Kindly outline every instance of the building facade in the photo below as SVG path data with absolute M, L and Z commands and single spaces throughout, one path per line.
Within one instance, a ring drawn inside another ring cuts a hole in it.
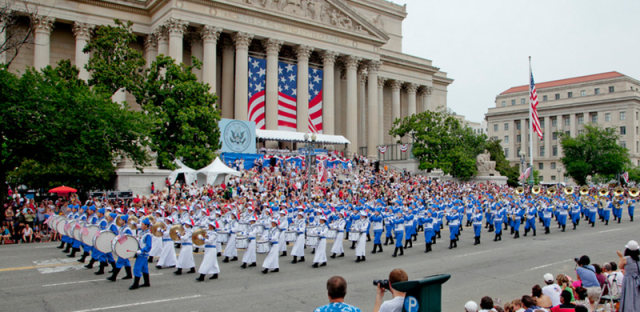
M 572 182 L 565 175 L 565 171 L 560 160 L 562 155 L 559 133 L 575 136 L 583 132 L 585 124 L 594 124 L 606 128 L 615 128 L 620 136 L 619 144 L 627 148 L 633 165 L 640 165 L 640 136 L 639 132 L 640 120 L 640 81 L 617 72 L 604 73 L 539 83 L 535 84 L 539 101 L 538 110 L 540 124 L 544 135 L 541 141 L 535 133 L 533 137 L 534 168 L 539 171 L 540 182 L 549 183 Z M 524 85 L 507 89 L 496 97 L 495 107 L 490 108 L 486 116 L 489 137 L 501 140 L 506 158 L 514 164 L 521 163 L 521 152 L 525 155 L 525 162 L 529 164 L 529 85 Z
M 32 19 L 35 26 L 32 43 L 24 45 L 9 70 L 19 72 L 30 66 L 37 68 L 55 64 L 62 59 L 69 59 L 80 69 L 80 77 L 86 80 L 89 76 L 84 67 L 90 57 L 81 51 L 92 35 L 92 29 L 98 25 L 112 24 L 115 18 L 133 22 L 133 30 L 139 37 L 136 47 L 143 52 L 148 64 L 159 54 L 169 55 L 178 62 L 191 63 L 191 56 L 202 60 L 202 69 L 194 71 L 197 77 L 211 86 L 211 91 L 219 96 L 218 104 L 223 118 L 252 120 L 269 130 L 283 129 L 282 119 L 288 117 L 290 130 L 308 133 L 310 124 L 320 126 L 322 133 L 343 135 L 351 141 L 348 152 L 366 150 L 368 156 L 377 157 L 376 146 L 394 141 L 388 132 L 394 119 L 426 110 L 446 109 L 447 87 L 453 81 L 429 60 L 402 53 L 402 22 L 408 13 L 406 7 L 383 0 L 210 0 L 62 0 L 58 1 L 13 1 L 13 10 L 20 11 L 27 7 L 38 14 Z M 294 98 L 289 98 L 289 108 L 293 107 L 291 114 L 282 113 L 282 64 L 293 66 Z M 264 70 L 259 72 L 261 80 L 257 84 L 250 68 L 256 61 L 263 62 Z M 263 105 L 254 108 L 251 94 L 260 88 Z M 316 90 L 322 90 L 319 107 L 311 107 L 311 99 L 318 99 Z M 132 95 L 122 93 L 115 96 L 134 104 Z M 19 31 L 20 24 L 6 31 Z M 313 75 L 318 70 L 322 76 Z

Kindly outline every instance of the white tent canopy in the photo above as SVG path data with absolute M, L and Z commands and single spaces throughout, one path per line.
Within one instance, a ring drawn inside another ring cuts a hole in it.
M 286 131 L 280 130 L 264 130 L 256 129 L 256 138 L 261 139 L 275 141 L 307 142 L 304 137 L 305 133 L 301 132 Z M 320 134 L 316 134 L 316 143 L 327 144 L 350 144 L 351 142 L 343 136 L 337 135 Z
M 180 161 L 180 160 L 177 159 L 173 161 L 176 166 L 178 168 L 169 174 L 169 181 L 172 186 L 175 182 L 180 173 L 184 174 L 185 182 L 189 185 L 193 183 L 195 181 L 196 177 L 196 170 L 193 169 L 187 166 Z
M 229 167 L 222 162 L 218 156 L 212 163 L 196 172 L 197 176 L 197 181 L 200 186 L 205 185 L 214 185 L 221 184 L 226 176 L 230 174 L 236 176 L 241 176 L 240 172 L 237 171 Z

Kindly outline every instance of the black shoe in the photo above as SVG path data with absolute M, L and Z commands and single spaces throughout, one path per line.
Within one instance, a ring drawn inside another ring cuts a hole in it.
M 100 262 L 99 270 L 93 274 L 98 275 L 103 275 L 105 273 L 104 270 L 104 269 L 107 265 L 106 263 L 102 262 Z
M 281 257 L 286 257 L 287 256 L 287 252 L 285 250 L 283 253 L 282 251 Z
M 71 248 L 71 244 L 69 243 L 68 242 L 66 248 L 61 252 L 66 253 L 68 253 L 69 252 Z
M 113 272 L 111 276 L 107 278 L 106 279 L 110 281 L 115 282 L 116 280 L 116 278 L 120 270 L 119 268 L 116 268 Z
M 372 251 L 370 252 L 373 254 L 375 254 L 377 249 L 377 245 L 374 245 L 374 247 Z
M 324 262 L 320 264 L 320 267 L 326 266 L 327 264 L 328 263 Z
M 85 265 L 84 267 L 88 269 L 92 269 L 93 268 L 93 264 L 97 261 L 93 258 L 92 257 L 89 263 L 90 264 Z
M 382 245 L 380 244 L 378 244 L 379 252 L 383 253 L 381 252 L 383 252 Z
M 236 261 L 239 259 L 237 257 L 233 257 L 230 261 Z
M 297 261 L 300 262 L 305 262 L 305 257 L 304 256 L 300 257 L 301 258 Z
M 262 272 L 263 274 L 267 274 L 268 273 L 268 269 L 263 269 Z
M 229 258 L 227 257 L 225 257 L 222 262 L 224 263 L 228 263 L 229 262 Z
M 214 274 L 209 278 L 210 280 L 217 279 L 218 279 L 218 274 L 216 274 L 218 273 Z
M 125 280 L 132 279 L 132 270 L 131 266 L 125 266 L 125 268 L 126 276 L 121 279 Z
M 397 257 L 397 253 L 399 248 L 397 247 L 395 247 L 394 254 L 393 252 L 392 257 Z
M 193 267 L 186 273 L 191 274 L 196 272 L 195 267 Z
M 314 263 L 312 266 L 312 268 L 318 268 L 319 267 L 318 263 Z
M 67 257 L 74 258 L 76 257 L 76 253 L 78 250 L 77 248 L 73 248 L 71 253 L 68 255 L 67 256 Z
M 154 267 L 159 270 L 162 269 L 163 269 L 163 267 L 158 265 Z
M 65 244 L 65 243 L 61 241 L 61 244 L 56 248 L 60 249 L 63 249 Z
M 149 256 L 148 259 L 148 263 L 153 263 L 154 257 L 153 256 Z
M 112 273 L 116 268 L 115 261 L 111 262 L 109 262 L 109 266 L 110 264 L 112 268 L 108 273 Z
M 345 256 L 344 253 L 342 253 L 337 257 L 344 257 Z
M 359 255 L 355 261 L 357 263 L 361 262 L 361 258 Z
M 270 272 L 274 273 L 279 272 L 279 268 L 277 268 L 270 271 Z
M 182 275 L 182 268 L 178 268 L 174 273 L 176 275 Z
M 256 267 L 256 262 L 252 262 L 254 263 L 252 263 L 247 267 Z
M 336 258 L 336 254 L 334 252 L 330 257 L 330 258 L 335 259 Z
M 399 247 L 400 252 L 400 256 L 403 256 L 404 255 L 404 251 L 403 247 Z
M 364 256 L 362 256 L 361 259 L 362 262 L 365 262 L 366 261 L 366 257 Z
M 535 228 L 533 231 L 533 235 L 535 238 L 536 234 L 537 234 Z
M 150 284 L 149 273 L 143 273 L 143 277 L 144 283 L 139 287 L 148 287 L 152 286 Z
M 217 252 L 217 257 L 223 256 L 222 255 L 222 253 L 221 252 Z
M 200 274 L 198 278 L 195 279 L 195 280 L 200 282 L 204 281 L 205 275 L 206 274 Z
M 131 290 L 138 289 L 139 287 L 140 277 L 136 277 L 134 279 L 134 283 L 128 288 Z
M 293 260 L 291 262 L 292 264 L 296 264 L 298 261 L 297 260 L 297 256 L 293 256 Z
M 88 252 L 84 252 L 81 258 L 77 260 L 78 262 L 83 263 L 84 263 L 87 257 L 88 255 L 89 257 L 89 253 Z
M 247 267 L 247 263 L 243 263 L 240 267 L 243 269 L 246 269 Z

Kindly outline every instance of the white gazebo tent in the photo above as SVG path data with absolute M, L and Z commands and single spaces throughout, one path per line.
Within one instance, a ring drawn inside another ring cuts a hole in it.
M 196 179 L 196 170 L 193 169 L 187 166 L 180 161 L 180 160 L 177 159 L 173 161 L 177 168 L 169 174 L 168 178 L 171 185 L 173 185 L 176 181 L 180 173 L 184 174 L 185 181 L 187 185 L 189 185 L 193 183 Z
M 223 183 L 226 176 L 228 175 L 241 176 L 240 172 L 233 169 L 229 167 L 222 162 L 218 156 L 212 163 L 196 172 L 197 176 L 198 185 L 202 186 L 205 185 L 215 185 Z

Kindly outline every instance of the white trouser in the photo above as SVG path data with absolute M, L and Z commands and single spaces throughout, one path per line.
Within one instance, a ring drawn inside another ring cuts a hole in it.
M 321 238 L 316 248 L 315 249 L 315 253 L 313 263 L 323 263 L 327 261 L 326 252 L 326 238 Z
M 180 252 L 178 258 L 177 268 L 185 268 L 189 269 L 195 267 L 195 264 L 193 254 L 193 246 L 191 245 L 186 245 L 182 244 L 180 250 Z
M 205 250 L 203 260 L 199 268 L 198 273 L 201 274 L 218 274 L 220 271 L 217 259 L 217 249 L 214 247 L 205 247 Z
M 223 254 L 224 257 L 228 257 L 230 258 L 237 257 L 236 238 L 236 234 L 229 234 L 229 238 Z
M 249 242 L 247 249 L 244 254 L 242 260 L 243 264 L 244 263 L 250 264 L 256 262 L 256 240 L 254 239 L 250 239 Z
M 331 252 L 338 255 L 344 253 L 343 243 L 344 239 L 344 232 L 338 232 L 335 239 L 331 249 Z
M 273 244 L 270 246 L 270 250 L 262 265 L 263 269 L 270 269 L 270 270 L 279 268 L 279 248 L 278 244 Z
M 358 257 L 363 256 L 365 256 L 366 240 L 367 239 L 365 234 L 364 233 L 360 235 L 356 245 L 355 255 Z
M 305 234 L 298 234 L 294 245 L 292 249 L 291 254 L 293 256 L 300 257 L 304 257 Z
M 174 242 L 171 240 L 167 241 L 163 241 L 162 244 L 162 250 L 157 264 L 158 266 L 167 267 L 176 266 L 177 264 L 177 259 L 174 246 Z

